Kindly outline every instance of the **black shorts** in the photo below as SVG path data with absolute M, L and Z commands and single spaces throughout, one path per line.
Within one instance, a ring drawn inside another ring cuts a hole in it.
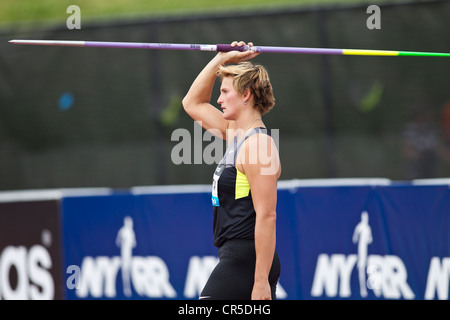
M 250 300 L 254 282 L 254 277 L 256 257 L 254 240 L 240 239 L 232 239 L 225 242 L 218 250 L 219 262 L 212 272 L 208 280 L 199 297 L 202 300 Z M 280 273 L 280 262 L 277 252 L 275 251 L 273 262 L 268 278 L 271 289 L 272 299 L 276 300 L 276 287 Z

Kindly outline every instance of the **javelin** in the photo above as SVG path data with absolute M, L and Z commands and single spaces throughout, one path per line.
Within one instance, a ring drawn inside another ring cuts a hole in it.
M 160 43 L 113 42 L 99 41 L 75 41 L 53 40 L 10 40 L 9 42 L 14 44 L 29 45 L 52 46 L 87 47 L 120 48 L 145 49 L 180 50 L 207 51 L 227 52 L 230 51 L 249 51 L 265 53 L 279 53 L 314 54 L 343 55 L 381 56 L 408 56 L 443 57 L 450 57 L 450 53 L 426 52 L 402 51 L 380 50 L 344 49 L 320 48 L 298 47 L 257 46 L 237 46 L 233 47 L 228 44 L 207 45 L 203 44 L 182 44 Z

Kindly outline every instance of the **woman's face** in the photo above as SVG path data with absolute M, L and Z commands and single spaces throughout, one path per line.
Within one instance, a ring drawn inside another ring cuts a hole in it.
M 219 97 L 217 102 L 221 105 L 222 110 L 224 119 L 229 120 L 235 120 L 241 111 L 244 107 L 243 96 L 236 91 L 233 85 L 233 77 L 226 77 L 222 79 L 220 91 L 221 93 Z

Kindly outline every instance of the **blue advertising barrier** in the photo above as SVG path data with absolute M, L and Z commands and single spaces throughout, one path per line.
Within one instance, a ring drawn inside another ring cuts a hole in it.
M 277 249 L 283 267 L 277 292 L 278 299 L 448 299 L 450 276 L 450 190 L 448 185 L 433 185 L 391 184 L 384 181 L 330 185 L 304 185 L 296 180 L 279 183 L 277 213 Z M 96 196 L 65 197 L 61 200 L 66 294 L 66 299 L 197 299 L 210 273 L 218 261 L 217 250 L 213 245 L 211 200 L 209 186 L 182 186 L 178 187 L 133 188 L 129 193 Z

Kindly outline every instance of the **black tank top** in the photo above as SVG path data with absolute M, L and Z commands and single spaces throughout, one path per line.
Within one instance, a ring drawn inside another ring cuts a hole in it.
M 237 143 L 237 137 L 231 142 L 226 151 L 223 158 L 219 163 L 214 173 L 213 182 L 212 199 L 214 219 L 213 223 L 214 241 L 214 246 L 220 247 L 227 239 L 254 239 L 254 235 L 256 214 L 254 208 L 249 184 L 246 175 L 236 168 L 236 158 L 239 151 L 246 139 L 255 134 L 259 133 L 263 133 L 270 136 L 270 129 L 259 127 L 253 129 Z

